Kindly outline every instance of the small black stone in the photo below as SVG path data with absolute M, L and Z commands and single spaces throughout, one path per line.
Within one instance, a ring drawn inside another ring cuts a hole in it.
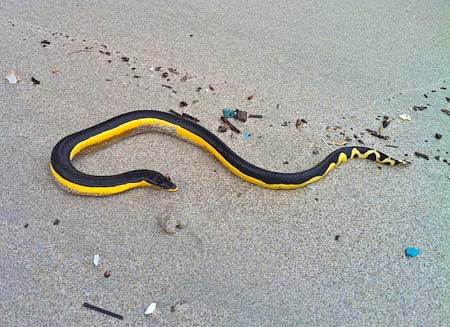
M 60 221 L 59 219 L 55 219 L 53 223 L 53 225 L 57 225 L 61 222 Z
M 336 235 L 335 237 L 335 241 L 338 241 L 340 239 L 340 235 Z
M 436 133 L 435 136 L 436 139 L 441 139 L 442 137 L 442 135 L 438 133 Z
M 186 107 L 188 105 L 187 102 L 183 101 L 181 101 L 179 105 L 181 107 Z
M 32 76 L 31 81 L 32 81 L 34 85 L 39 85 L 40 83 L 40 81 L 33 77 Z

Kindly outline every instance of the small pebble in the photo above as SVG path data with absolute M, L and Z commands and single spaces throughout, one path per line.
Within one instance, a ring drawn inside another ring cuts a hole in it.
M 94 254 L 94 265 L 97 266 L 99 265 L 100 261 L 100 257 L 97 253 L 95 256 Z
M 226 127 L 221 125 L 221 126 L 218 127 L 218 132 L 223 133 L 227 131 L 227 128 Z
M 340 235 L 336 235 L 335 237 L 335 241 L 338 241 L 340 239 Z
M 156 307 L 156 303 L 152 303 L 146 308 L 148 309 L 146 309 L 144 314 L 146 315 L 150 315 L 151 314 L 155 311 Z
M 32 76 L 31 80 L 33 83 L 33 85 L 39 85 L 40 83 L 40 81 L 33 77 Z
M 407 247 L 405 250 L 405 255 L 411 257 L 415 257 L 420 254 L 420 250 L 416 248 L 411 247 Z
M 436 139 L 441 139 L 442 137 L 442 135 L 438 133 L 436 133 L 435 136 Z
M 59 219 L 55 219 L 53 223 L 53 225 L 57 225 L 61 222 L 60 221 Z
M 245 133 L 244 136 L 245 139 L 249 139 L 251 135 L 250 133 Z
M 236 118 L 240 121 L 245 122 L 247 121 L 247 112 L 245 111 L 240 110 L 236 110 L 237 116 Z
M 14 71 L 11 71 L 5 78 L 10 82 L 8 83 L 15 84 L 16 84 L 20 79 L 16 74 Z
M 111 274 L 110 271 L 106 270 L 104 273 L 104 277 L 106 278 L 109 278 Z

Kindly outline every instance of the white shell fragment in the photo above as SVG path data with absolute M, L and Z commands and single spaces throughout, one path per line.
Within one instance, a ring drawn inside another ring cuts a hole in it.
M 144 314 L 146 315 L 150 315 L 151 314 L 155 311 L 156 307 L 156 303 L 152 303 L 146 308 L 148 309 L 146 309 Z
M 315 190 L 316 188 L 316 184 L 314 183 L 310 183 L 312 184 L 308 184 L 306 187 L 312 190 Z
M 99 265 L 100 261 L 100 257 L 97 253 L 95 256 L 94 254 L 94 265 L 97 266 Z
M 406 114 L 402 114 L 402 115 L 397 116 L 404 121 L 411 121 L 411 117 L 410 116 Z
M 11 84 L 15 84 L 20 80 L 19 76 L 18 78 L 14 71 L 12 71 L 5 77 L 9 82 Z

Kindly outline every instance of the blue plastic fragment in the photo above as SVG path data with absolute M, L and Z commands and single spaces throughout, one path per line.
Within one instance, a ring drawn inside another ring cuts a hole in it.
M 223 111 L 223 116 L 226 118 L 237 118 L 237 113 L 235 109 L 229 108 L 224 108 Z
M 415 257 L 420 254 L 420 250 L 416 248 L 411 247 L 407 247 L 405 250 L 405 255 L 411 257 Z
M 250 133 L 245 133 L 244 136 L 245 139 L 249 139 L 251 135 Z

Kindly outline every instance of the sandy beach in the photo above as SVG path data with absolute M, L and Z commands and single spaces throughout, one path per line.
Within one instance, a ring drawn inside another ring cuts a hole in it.
M 1 171 L 0 220 L 0 309 L 2 326 L 434 326 L 450 326 L 450 197 L 450 116 L 440 109 L 450 109 L 450 4 L 446 1 L 286 1 L 274 3 L 255 1 L 107 1 L 100 3 L 41 1 L 0 1 L 0 77 Z M 153 169 L 170 175 L 180 189 L 174 193 L 142 188 L 106 198 L 74 195 L 57 186 L 48 168 L 52 147 L 65 136 L 125 112 L 141 109 L 174 110 L 192 115 L 243 158 L 262 168 L 289 173 L 310 168 L 342 143 L 372 147 L 400 159 L 411 160 L 411 165 L 400 167 L 381 166 L 368 160 L 352 160 L 338 167 L 312 188 L 284 191 L 267 190 L 240 180 L 203 149 L 165 134 L 149 133 L 129 138 L 75 160 L 75 166 L 85 172 L 102 175 L 119 173 L 134 169 Z M 243 122 L 231 120 L 243 133 L 218 132 L 223 107 L 238 108 L 264 117 Z M 124 316 L 123 321 L 82 307 L 85 301 Z M 3 78 L 13 70 L 21 80 L 13 85 Z M 406 247 L 421 249 L 418 257 L 405 257 Z M 381 131 L 387 140 L 370 135 L 366 129 Z M 143 315 L 148 305 L 157 304 L 154 314 Z M 296 128 L 297 119 L 307 120 L 307 127 Z M 98 267 L 92 263 L 95 253 L 101 255 Z M 390 125 L 379 130 L 386 115 Z M 429 160 L 415 155 L 416 151 L 429 156 Z M 412 121 L 398 118 L 405 113 Z

